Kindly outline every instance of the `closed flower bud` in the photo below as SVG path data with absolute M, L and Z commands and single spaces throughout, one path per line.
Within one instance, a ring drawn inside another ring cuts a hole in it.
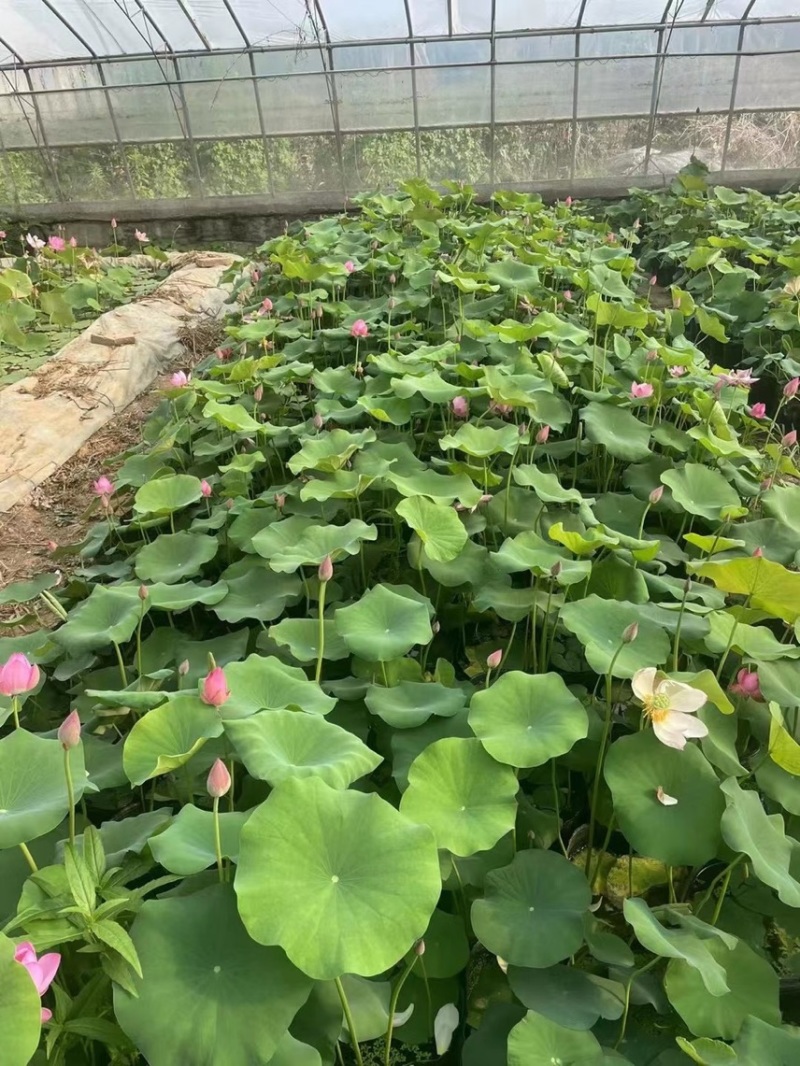
M 262 402 L 263 394 L 263 385 L 259 384 L 254 391 L 254 399 L 256 403 Z
M 142 584 L 138 590 L 138 595 L 139 599 L 143 602 L 147 600 L 149 595 L 149 591 L 147 587 Z
M 203 680 L 200 696 L 201 700 L 208 705 L 218 707 L 226 702 L 230 695 L 223 669 L 215 666 Z
M 558 560 L 550 567 L 550 574 L 553 579 L 557 578 L 560 576 L 562 569 L 562 563 Z
M 664 485 L 659 485 L 650 492 L 649 497 L 649 502 L 653 505 L 658 504 L 663 495 L 664 489 Z
M 419 939 L 415 945 L 414 949 L 416 956 L 421 956 L 425 954 L 426 947 L 424 939 Z
M 225 764 L 221 759 L 217 758 L 212 766 L 207 779 L 207 791 L 212 798 L 218 799 L 226 795 L 230 789 L 232 784 L 230 774 Z
M 798 434 L 796 430 L 793 430 L 786 433 L 781 440 L 781 445 L 788 448 L 796 446 Z
M 759 558 L 763 558 L 763 551 L 762 547 L 758 546 L 752 551 L 752 557 Z
M 57 736 L 64 750 L 69 750 L 75 747 L 80 743 L 81 735 L 81 723 L 77 710 L 72 710 L 59 727 Z
M 177 671 L 180 676 L 185 676 L 189 673 L 190 665 L 188 659 L 184 659 L 179 665 Z
M 784 387 L 783 392 L 784 396 L 788 399 L 795 397 L 800 386 L 800 377 L 795 377 L 788 382 Z
M 537 444 L 543 444 L 547 442 L 550 434 L 550 425 L 544 425 L 537 431 L 535 439 Z
M 625 628 L 622 635 L 622 643 L 627 644 L 632 643 L 637 638 L 639 630 L 638 622 L 634 622 Z
M 486 660 L 486 664 L 489 669 L 496 669 L 500 664 L 502 660 L 502 649 L 497 649 L 488 656 Z
M 326 582 L 330 581 L 333 575 L 333 565 L 330 555 L 326 555 L 319 566 L 318 575 L 320 582 Z
M 213 491 L 211 486 L 206 479 L 201 481 L 201 493 L 203 497 L 207 498 L 211 496 Z

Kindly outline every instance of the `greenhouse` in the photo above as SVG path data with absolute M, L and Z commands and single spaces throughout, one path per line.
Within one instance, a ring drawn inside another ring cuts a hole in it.
M 800 1051 L 800 0 L 0 0 L 0 1066 L 798 1066 Z

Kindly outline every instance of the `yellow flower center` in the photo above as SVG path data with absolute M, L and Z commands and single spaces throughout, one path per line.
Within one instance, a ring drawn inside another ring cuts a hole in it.
M 658 722 L 663 722 L 667 717 L 670 710 L 670 702 L 668 694 L 655 694 L 643 697 L 644 713 L 651 721 Z

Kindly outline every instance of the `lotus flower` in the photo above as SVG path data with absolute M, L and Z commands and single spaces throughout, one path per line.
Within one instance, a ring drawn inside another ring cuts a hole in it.
M 6 231 L 2 230 L 0 230 L 0 241 L 4 241 L 7 237 L 7 235 Z
M 668 367 L 668 372 L 672 378 L 678 378 L 684 376 L 687 372 L 685 367 L 677 365 Z
M 752 418 L 759 420 L 766 418 L 767 413 L 765 403 L 755 403 L 750 407 L 748 412 Z
M 757 382 L 760 379 L 755 377 L 746 369 L 740 369 L 729 373 L 724 373 L 717 375 L 717 379 L 714 386 L 714 392 L 719 393 L 726 384 L 735 387 L 748 388 Z
M 207 498 L 211 496 L 213 491 L 211 485 L 204 478 L 201 482 L 201 493 L 203 497 Z
M 212 798 L 218 799 L 227 794 L 231 787 L 232 782 L 230 774 L 225 764 L 221 759 L 217 758 L 212 766 L 207 779 L 207 791 Z
M 48 247 L 57 252 L 63 251 L 66 246 L 66 242 L 61 236 L 51 235 L 47 240 Z
M 344 268 L 347 273 L 350 274 L 356 270 L 354 262 L 349 260 L 344 263 Z
M 270 313 L 273 309 L 274 305 L 270 298 L 267 297 L 262 300 L 261 307 L 263 313 Z
M 763 698 L 760 688 L 757 671 L 750 671 L 746 668 L 743 668 L 738 671 L 736 681 L 730 685 L 729 690 L 733 694 L 760 701 L 764 699 Z
M 146 233 L 135 228 L 134 233 L 135 239 L 140 243 L 147 243 L 149 239 Z
M 635 695 L 642 702 L 645 716 L 650 720 L 656 737 L 665 745 L 681 750 L 686 746 L 687 738 L 708 736 L 708 730 L 705 724 L 692 716 L 704 705 L 707 699 L 706 694 L 688 685 L 666 677 L 653 667 L 647 667 L 637 671 L 632 678 L 632 687 Z
M 355 338 L 366 338 L 369 334 L 369 329 L 366 322 L 362 319 L 357 319 L 352 325 L 350 329 L 351 336 Z
M 276 493 L 273 498 L 276 506 L 278 510 L 282 510 L 285 505 L 287 497 L 285 493 Z
M 7 697 L 15 697 L 32 690 L 38 685 L 40 677 L 39 667 L 28 660 L 27 656 L 18 652 L 12 654 L 4 665 L 0 667 L 0 695 Z
M 215 666 L 203 680 L 200 695 L 202 702 L 215 707 L 219 707 L 229 699 L 230 695 L 223 669 Z
M 462 396 L 457 396 L 452 399 L 451 406 L 454 416 L 459 419 L 467 419 L 469 416 L 469 404 L 467 399 Z
M 649 383 L 645 382 L 641 383 L 637 382 L 633 382 L 631 386 L 630 393 L 632 399 L 643 399 L 651 397 L 653 394 L 653 386 Z
M 57 736 L 62 746 L 65 750 L 69 750 L 75 747 L 80 743 L 81 735 L 81 723 L 78 711 L 73 709 L 59 727 Z
M 781 445 L 788 448 L 796 446 L 798 435 L 796 430 L 793 430 L 786 433 L 781 439 Z
M 45 247 L 45 241 L 37 236 L 27 233 L 25 239 L 29 246 L 37 252 Z
M 171 386 L 178 388 L 186 386 L 189 382 L 190 378 L 183 370 L 171 374 L 170 381 Z
M 38 958 L 33 944 L 29 942 L 24 942 L 17 945 L 14 956 L 15 960 L 26 968 L 34 983 L 40 997 L 44 995 L 52 983 L 60 965 L 61 957 L 60 953 L 48 953 Z M 44 1006 L 41 1010 L 41 1021 L 46 1022 L 52 1018 L 52 1012 Z
M 106 476 L 102 476 L 93 483 L 92 487 L 95 494 L 101 497 L 107 498 L 114 494 L 115 488 L 114 484 Z

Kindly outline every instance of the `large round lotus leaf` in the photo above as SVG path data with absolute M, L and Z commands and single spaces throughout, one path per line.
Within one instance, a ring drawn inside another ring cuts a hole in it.
M 353 653 L 368 662 L 387 661 L 404 656 L 415 644 L 426 645 L 433 637 L 428 608 L 425 604 L 393 590 L 390 586 L 378 584 L 366 592 L 359 601 L 347 607 L 339 608 L 335 613 L 334 618 L 337 630 Z
M 420 682 L 402 681 L 397 685 L 387 688 L 373 684 L 367 691 L 365 699 L 368 710 L 394 728 L 404 729 L 417 727 L 425 722 L 433 715 L 441 717 L 452 717 L 464 708 L 467 696 L 462 689 L 450 688 L 437 682 Z
M 424 496 L 416 496 L 405 499 L 394 509 L 417 534 L 424 545 L 427 556 L 434 561 L 445 562 L 455 559 L 464 547 L 468 538 L 466 528 L 452 507 L 439 503 L 435 503 Z
M 323 1066 L 323 1061 L 318 1049 L 296 1039 L 288 1030 L 279 1042 L 275 1053 L 269 1061 L 269 1066 Z
M 140 514 L 168 515 L 198 501 L 202 496 L 200 479 L 190 475 L 179 474 L 173 476 L 156 479 L 143 485 L 137 490 L 134 500 L 134 510 Z
M 28 1066 L 38 1046 L 41 1028 L 41 1002 L 35 984 L 25 967 L 14 959 L 15 943 L 0 933 L 0 1030 L 2 1034 L 2 1066 Z
M 315 778 L 283 781 L 252 814 L 242 832 L 235 886 L 240 912 L 250 935 L 260 943 L 279 944 L 304 972 L 318 980 L 330 980 L 345 973 L 372 976 L 391 968 L 424 932 L 437 903 L 441 888 L 438 855 L 433 835 L 427 827 L 415 825 L 377 795 L 335 790 Z
M 322 715 L 328 714 L 336 704 L 336 700 L 326 695 L 316 683 L 310 680 L 302 669 L 285 664 L 275 657 L 263 657 L 253 654 L 242 662 L 232 663 L 225 668 L 225 674 L 231 697 L 220 707 L 220 714 L 226 719 L 244 718 L 264 709 L 295 709 Z
M 46 834 L 62 822 L 69 810 L 64 761 L 64 752 L 58 740 L 44 738 L 17 728 L 0 741 L 0 849 L 13 847 Z M 70 762 L 76 802 L 83 794 L 87 780 L 85 772 L 82 744 L 70 750 Z
M 219 581 L 211 585 L 188 581 L 177 584 L 158 583 L 148 586 L 148 605 L 152 608 L 158 608 L 171 611 L 183 611 L 199 603 L 206 605 L 218 604 L 228 594 L 228 585 L 223 581 Z
M 287 518 L 272 522 L 265 526 L 252 536 L 251 543 L 252 550 L 256 552 L 262 557 L 268 560 L 276 554 L 298 542 L 305 531 L 314 526 L 312 520 L 304 516 L 298 515 L 293 515 Z
M 180 532 L 172 534 L 161 534 L 155 541 L 140 548 L 136 558 L 135 569 L 136 574 L 141 580 L 174 584 L 198 573 L 205 563 L 209 562 L 217 554 L 218 544 L 216 538 L 187 532 Z
M 410 766 L 420 753 L 434 741 L 447 737 L 473 738 L 474 734 L 469 726 L 467 712 L 464 710 L 449 718 L 434 717 L 422 725 L 412 729 L 392 729 L 389 736 L 391 751 L 392 776 L 401 792 L 407 787 L 407 777 Z
M 508 1036 L 512 1028 L 528 1013 L 519 1004 L 494 1000 L 490 1002 L 481 1019 L 479 1028 L 471 1032 L 464 1044 L 462 1051 L 462 1066 L 507 1066 L 507 1050 Z
M 727 478 L 719 471 L 710 466 L 696 463 L 687 463 L 680 467 L 666 470 L 661 476 L 661 481 L 671 489 L 675 501 L 688 513 L 706 518 L 710 522 L 719 523 L 721 519 L 721 512 L 728 507 L 736 508 L 741 506 L 741 501 Z
M 499 761 L 515 767 L 535 767 L 566 753 L 588 734 L 588 717 L 585 708 L 569 690 L 560 675 L 554 673 L 530 675 L 517 670 L 503 675 L 489 688 L 476 693 L 472 699 L 469 715 L 470 726 L 490 755 Z
M 361 542 L 377 540 L 377 528 L 354 518 L 344 525 L 312 526 L 271 554 L 270 567 L 277 572 L 292 573 L 305 564 L 316 566 L 329 555 L 336 562 L 343 555 L 356 555 L 361 549 Z M 277 528 L 274 526 L 253 538 L 253 544 L 263 556 L 261 542 L 265 535 Z
M 545 969 L 509 967 L 508 978 L 512 991 L 523 1004 L 568 1029 L 581 1030 L 591 1029 L 600 1017 L 611 1020 L 619 1018 L 623 1012 L 624 986 L 569 965 L 558 965 Z
M 287 618 L 269 628 L 269 637 L 277 643 L 288 647 L 292 656 L 300 662 L 310 662 L 318 659 L 319 629 L 318 620 L 313 618 Z M 337 661 L 348 657 L 350 652 L 337 630 L 332 619 L 323 619 L 324 635 L 323 659 Z
M 289 778 L 317 777 L 334 788 L 347 788 L 352 782 L 374 770 L 383 760 L 355 735 L 317 715 L 287 710 L 267 710 L 243 719 L 226 721 L 225 730 L 251 776 L 274 785 Z
M 749 1017 L 744 1022 L 734 1046 L 741 1064 L 764 1064 L 768 1063 L 772 1066 L 795 1066 L 800 1059 L 800 1028 L 785 1026 L 771 1026 L 755 1017 Z
M 136 998 L 114 984 L 114 1004 L 117 1021 L 151 1066 L 175 1066 L 192 1063 L 208 1066 L 268 1066 L 295 1014 L 310 994 L 311 982 L 290 963 L 281 949 L 259 945 L 248 936 L 237 913 L 235 897 L 229 885 L 215 885 L 186 897 L 145 901 L 130 931 L 142 966 L 143 977 L 135 980 Z
M 424 973 L 428 978 L 441 979 L 452 977 L 464 970 L 469 960 L 469 944 L 466 936 L 463 919 L 457 914 L 452 914 L 437 908 L 433 914 L 423 937 L 425 945 L 424 960 Z M 410 952 L 406 961 L 411 961 L 412 953 Z
M 224 599 L 216 605 L 214 612 L 220 620 L 234 624 L 246 619 L 254 619 L 260 621 L 270 621 L 281 616 L 287 607 L 299 602 L 303 589 L 301 579 L 294 575 L 275 574 L 262 560 L 247 558 L 238 561 L 223 572 L 222 581 L 226 584 L 228 591 Z
M 107 646 L 111 643 L 123 644 L 134 634 L 141 616 L 142 604 L 137 591 L 129 587 L 124 589 L 96 585 L 88 598 L 71 611 L 67 621 L 52 634 L 54 640 L 73 656 Z
M 611 456 L 632 463 L 648 459 L 650 455 L 650 438 L 651 430 L 645 421 L 638 418 L 628 410 L 608 403 L 593 401 L 584 407 L 579 414 L 584 423 L 587 438 L 594 443 L 602 445 Z
M 296 475 L 307 469 L 313 469 L 325 472 L 332 472 L 343 467 L 349 458 L 364 445 L 376 441 L 375 430 L 367 429 L 352 433 L 338 428 L 305 439 L 302 447 L 288 462 L 289 469 Z
M 208 738 L 219 736 L 222 732 L 222 722 L 216 709 L 201 702 L 197 696 L 185 692 L 150 711 L 137 721 L 124 742 L 123 763 L 126 775 L 133 785 L 137 785 L 182 766 L 201 748 Z
M 591 571 L 591 563 L 587 560 L 577 560 L 569 558 L 560 547 L 544 540 L 533 530 L 525 531 L 505 540 L 498 551 L 491 553 L 492 560 L 502 572 L 512 573 L 529 570 L 540 576 L 549 575 L 553 566 L 557 563 L 561 567 L 556 582 L 563 586 L 585 581 Z
M 746 1017 L 752 1015 L 772 1025 L 779 1025 L 781 1021 L 779 998 L 779 978 L 770 962 L 755 953 L 748 945 L 740 940 L 733 950 L 717 939 L 707 943 L 708 950 L 725 971 L 730 991 L 720 996 L 714 996 L 706 988 L 699 972 L 683 960 L 673 958 L 668 965 L 665 978 L 665 990 L 670 1001 L 694 1035 L 731 1040 L 737 1036 Z
M 188 804 L 183 807 L 165 830 L 152 838 L 150 845 L 153 856 L 157 862 L 170 872 L 183 876 L 189 876 L 206 869 L 215 863 L 216 855 L 213 813 Z M 224 811 L 219 814 L 221 850 L 223 857 L 236 861 L 238 857 L 240 830 L 248 818 L 248 813 Z
M 637 853 L 662 861 L 668 865 L 699 865 L 715 857 L 721 844 L 720 823 L 725 804 L 716 774 L 698 747 L 690 743 L 681 751 L 662 744 L 650 729 L 618 739 L 612 745 L 606 758 L 604 774 L 611 792 L 619 827 Z M 659 787 L 668 796 L 677 799 L 677 804 L 665 805 L 658 800 Z
M 414 821 L 431 827 L 439 848 L 449 850 L 457 856 L 467 856 L 490 849 L 500 838 L 513 829 L 516 817 L 516 795 L 519 785 L 513 770 L 491 758 L 477 739 L 444 738 L 428 746 L 413 762 L 408 772 L 408 786 L 401 799 L 400 810 Z
M 475 934 L 488 950 L 515 966 L 546 968 L 572 955 L 582 945 L 584 920 L 591 902 L 591 890 L 584 874 L 563 856 L 551 851 L 529 849 L 517 853 L 511 864 L 486 875 L 484 898 L 473 902 L 471 915 Z
M 584 647 L 587 661 L 595 673 L 606 674 L 614 660 L 613 677 L 630 679 L 636 671 L 646 666 L 658 666 L 666 662 L 671 650 L 668 634 L 657 624 L 643 617 L 641 608 L 633 603 L 615 602 L 593 594 L 564 605 L 560 618 L 566 628 L 575 635 Z M 633 622 L 639 626 L 636 640 L 622 645 L 622 634 Z
M 566 1028 L 532 1010 L 509 1032 L 507 1066 L 552 1066 L 557 1063 L 566 1066 L 593 1066 L 601 1061 L 602 1048 L 592 1033 Z
M 506 425 L 499 429 L 486 426 L 480 427 L 470 421 L 461 425 L 455 433 L 442 436 L 439 441 L 439 446 L 444 450 L 456 449 L 476 458 L 485 459 L 502 452 L 513 454 L 519 446 L 520 438 L 516 425 Z

